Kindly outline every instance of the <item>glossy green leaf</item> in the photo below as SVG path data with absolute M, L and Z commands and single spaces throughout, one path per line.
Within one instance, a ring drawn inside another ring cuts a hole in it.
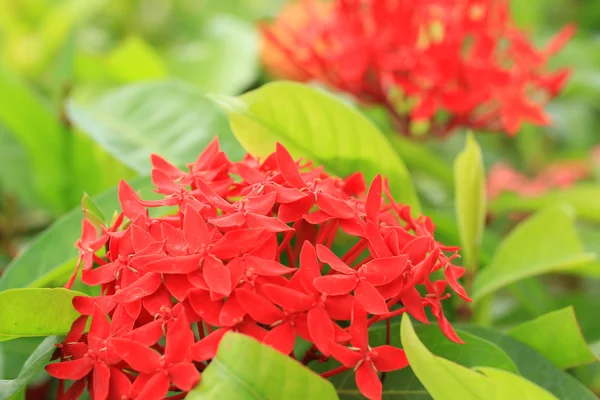
M 514 338 L 528 345 L 543 355 L 560 368 L 564 369 L 594 362 L 598 360 L 591 351 L 583 337 L 577 321 L 573 307 L 568 307 L 548 313 L 537 318 L 514 327 L 508 334 Z
M 23 337 L 57 335 L 62 335 L 68 333 L 74 320 L 81 315 L 72 307 L 72 299 L 76 296 L 83 296 L 83 293 L 61 288 L 48 289 L 36 288 L 29 288 L 25 289 L 12 289 L 0 292 L 0 337 Z
M 483 400 L 493 398 L 496 392 L 496 385 L 489 380 L 483 375 L 460 365 L 434 355 L 420 341 L 413 327 L 409 316 L 405 314 L 402 319 L 401 330 L 401 340 L 412 370 L 434 399 L 439 400 Z
M 154 50 L 143 38 L 136 36 L 130 36 L 122 41 L 109 55 L 107 61 L 107 72 L 115 79 L 119 82 L 125 83 L 146 80 L 159 79 L 167 76 L 167 70 L 158 54 L 156 54 Z
M 587 183 L 582 183 L 570 188 L 555 190 L 539 196 L 531 197 L 523 197 L 513 193 L 505 193 L 490 203 L 489 207 L 491 211 L 496 213 L 519 212 L 532 212 L 550 206 L 557 204 L 568 204 L 572 206 L 578 217 L 594 221 L 600 222 L 600 202 L 596 201 L 600 196 L 600 185 Z
M 276 142 L 282 143 L 294 157 L 304 157 L 313 161 L 335 175 L 343 177 L 357 171 L 363 171 L 368 181 L 379 173 L 389 178 L 390 185 L 397 200 L 409 204 L 418 209 L 418 200 L 410 176 L 403 162 L 393 150 L 385 137 L 374 124 L 354 108 L 330 94 L 301 84 L 289 82 L 274 82 L 236 98 L 221 96 L 212 96 L 228 113 L 232 130 L 243 147 L 252 154 L 263 157 L 274 151 Z
M 592 261 L 597 257 L 593 254 L 586 252 L 576 233 L 574 225 L 574 214 L 571 208 L 566 206 L 556 206 L 542 210 L 519 225 L 503 240 L 497 250 L 492 263 L 480 272 L 475 279 L 472 297 L 477 300 L 494 291 L 524 278 L 551 272 L 573 270 Z
M 523 343 L 511 337 L 490 329 L 471 325 L 458 325 L 457 328 L 463 330 L 494 343 L 504 350 L 512 359 L 518 367 L 520 373 L 523 377 L 545 389 L 561 400 L 597 400 L 596 396 L 572 376 L 561 370 L 539 353 Z
M 64 210 L 64 194 L 67 189 L 67 175 L 63 162 L 65 155 L 65 132 L 48 106 L 41 101 L 27 85 L 0 65 L 0 123 L 6 132 L 14 137 L 24 150 L 30 163 L 34 187 L 38 195 L 48 206 L 52 211 L 57 212 Z
M 518 375 L 502 370 L 491 368 L 483 367 L 481 368 L 476 368 L 476 370 L 486 375 L 490 380 L 496 384 L 496 392 L 494 398 L 498 400 L 519 399 L 552 400 L 558 400 L 556 397 L 544 389 Z
M 478 262 L 478 255 L 481 244 L 486 215 L 485 174 L 482 157 L 481 150 L 473 135 L 469 134 L 466 140 L 465 148 L 457 157 L 454 164 L 455 197 L 457 220 L 461 241 L 464 264 L 467 268 L 476 269 Z
M 261 400 L 294 400 L 313 399 L 332 400 L 338 398 L 332 384 L 319 376 L 298 362 L 247 336 L 236 333 L 227 333 L 222 339 L 216 356 L 211 362 L 209 366 L 202 374 L 202 379 L 198 386 L 185 397 L 189 400 L 200 400 L 217 399 L 240 400 L 252 399 Z
M 80 206 L 61 217 L 46 230 L 36 237 L 24 252 L 17 257 L 6 269 L 0 278 L 0 291 L 13 288 L 36 287 L 43 287 L 54 283 L 60 287 L 64 284 L 73 271 L 78 252 L 74 246 L 76 241 L 81 235 L 81 227 L 83 215 Z M 106 215 L 110 215 L 119 208 L 117 189 L 114 188 L 93 199 L 100 210 Z M 142 190 L 142 196 L 148 196 L 153 193 L 150 178 L 144 177 L 131 182 L 135 190 Z
M 56 349 L 55 345 L 60 342 L 58 336 L 50 336 L 40 343 L 40 344 L 26 360 L 18 376 L 14 379 L 6 380 L 0 380 L 0 400 L 4 400 L 10 398 L 24 388 L 29 381 L 47 364 L 50 359 L 52 354 Z
M 519 374 L 517 366 L 507 354 L 495 344 L 464 331 L 457 330 L 457 333 L 465 343 L 461 344 L 456 343 L 448 339 L 441 331 L 438 325 L 420 325 L 415 328 L 418 338 L 427 348 L 433 354 L 466 367 L 492 367 L 496 369 L 500 369 Z
M 172 47 L 165 55 L 165 61 L 170 71 L 173 75 L 195 84 L 207 92 L 234 95 L 238 94 L 251 85 L 257 77 L 259 56 L 259 39 L 256 29 L 255 24 L 225 15 L 214 15 L 203 23 L 198 33 L 188 41 Z
M 242 151 L 227 126 L 227 120 L 221 111 L 196 88 L 180 82 L 169 81 L 138 84 L 118 89 L 103 96 L 91 106 L 86 106 L 73 102 L 69 103 L 68 114 L 73 123 L 89 135 L 102 147 L 126 165 L 143 174 L 148 174 L 151 169 L 150 154 L 155 153 L 180 166 L 194 161 L 209 142 L 216 136 L 220 136 L 222 149 L 233 158 L 241 158 Z

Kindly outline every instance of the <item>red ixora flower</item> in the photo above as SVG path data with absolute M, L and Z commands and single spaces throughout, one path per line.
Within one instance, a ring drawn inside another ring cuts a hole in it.
M 509 0 L 302 0 L 289 5 L 273 23 L 263 25 L 263 62 L 273 74 L 284 78 L 305 81 L 319 81 L 334 89 L 352 94 L 356 99 L 368 105 L 383 105 L 402 134 L 409 134 L 412 122 L 428 122 L 430 135 L 444 136 L 461 127 L 487 131 L 504 131 L 515 135 L 524 121 L 540 125 L 549 124 L 549 119 L 542 106 L 561 91 L 570 73 L 565 69 L 549 73 L 545 67 L 549 58 L 562 48 L 574 33 L 574 25 L 567 25 L 543 49 L 536 49 L 511 18 Z
M 434 226 L 428 217 L 413 217 L 410 207 L 394 202 L 386 181 L 377 175 L 368 191 L 362 173 L 344 179 L 330 176 L 309 162 L 295 161 L 286 149 L 278 144 L 274 153 L 262 161 L 248 155 L 241 162 L 230 162 L 215 139 L 186 172 L 153 155 L 153 181 L 162 199 L 143 201 L 125 181 L 120 184 L 119 198 L 123 211 L 109 228 L 83 221 L 82 237 L 76 244 L 81 256 L 73 275 L 77 277 L 80 269 L 83 284 L 100 287 L 99 297 L 76 297 L 72 303 L 81 314 L 54 356 L 60 360 L 47 366 L 47 372 L 60 380 L 59 399 L 76 399 L 86 387 L 95 400 L 118 399 L 164 399 L 170 392 L 181 398 L 201 380 L 201 374 L 215 356 L 221 338 L 228 331 L 241 332 L 307 364 L 332 358 L 342 365 L 323 373 L 325 377 L 354 368 L 359 389 L 369 399 L 381 398 L 381 385 L 377 373 L 403 368 L 407 363 L 403 351 L 387 343 L 369 344 L 368 326 L 389 321 L 406 312 L 424 323 L 429 323 L 427 308 L 449 340 L 461 341 L 443 315 L 441 302 L 448 297 L 447 285 L 468 302 L 469 298 L 458 282 L 465 269 L 451 263 L 458 249 L 442 245 L 434 239 Z M 293 354 L 298 336 L 314 345 L 303 355 Z M 332 250 L 342 235 L 348 250 L 342 252 Z M 438 270 L 445 279 L 431 281 L 431 274 Z M 85 334 L 85 326 L 91 317 L 91 329 Z M 65 380 L 74 381 L 65 392 Z M 149 213 L 151 207 L 163 212 Z

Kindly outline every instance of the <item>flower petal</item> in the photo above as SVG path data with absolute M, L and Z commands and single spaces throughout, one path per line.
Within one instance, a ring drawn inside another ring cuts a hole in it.
M 232 285 L 230 271 L 224 265 L 222 261 L 214 257 L 209 256 L 204 259 L 202 268 L 203 272 L 203 276 L 210 289 L 216 293 L 227 296 L 232 292 Z
M 129 339 L 117 338 L 111 339 L 111 346 L 121 357 L 125 361 L 135 370 L 144 373 L 153 373 L 159 369 L 161 364 L 161 355 L 155 351 L 147 347 L 142 344 Z
M 200 374 L 191 362 L 182 362 L 169 367 L 169 376 L 173 384 L 178 388 L 184 391 L 190 391 L 199 382 L 200 378 Z
M 112 299 L 118 303 L 129 303 L 138 300 L 155 292 L 162 283 L 162 277 L 158 274 L 152 273 L 148 273 L 130 285 L 117 291 Z
M 368 362 L 363 362 L 355 373 L 355 378 L 357 386 L 362 395 L 371 400 L 381 400 L 382 396 L 382 384 L 377 373 L 374 368 L 372 363 Z
M 94 400 L 106 400 L 108 396 L 109 392 L 110 380 L 110 369 L 105 363 L 101 362 L 97 362 L 94 367 L 93 372 L 92 387 L 90 391 L 93 393 Z
M 354 368 L 357 364 L 362 358 L 362 354 L 345 346 L 343 346 L 334 342 L 330 344 L 331 356 L 341 363 L 343 365 L 348 368 Z
M 321 276 L 314 280 L 314 287 L 320 292 L 332 296 L 349 294 L 357 286 L 357 278 L 353 275 L 334 274 L 334 275 Z
M 409 362 L 405 354 L 404 350 L 388 345 L 383 345 L 373 349 L 371 352 L 371 359 L 376 369 L 382 372 L 389 372 L 401 369 L 408 366 Z
M 357 285 L 354 291 L 354 295 L 357 302 L 361 303 L 364 308 L 368 313 L 376 315 L 382 315 L 388 313 L 389 311 L 385 301 L 381 295 L 374 286 L 365 280 L 360 280 Z
M 401 297 L 401 300 L 404 307 L 409 313 L 412 316 L 421 322 L 429 325 L 429 321 L 425 312 L 421 296 L 417 289 L 413 287 L 407 289 Z
M 293 351 L 295 343 L 296 337 L 296 333 L 294 327 L 290 323 L 286 321 L 278 325 L 270 330 L 267 334 L 262 342 L 276 349 L 284 354 L 289 354 Z
M 46 371 L 52 376 L 58 379 L 78 380 L 84 377 L 92 370 L 94 362 L 90 357 L 85 357 L 80 359 L 70 361 L 66 361 L 50 364 L 46 366 Z
M 359 274 L 365 277 L 369 282 L 375 286 L 380 286 L 385 285 L 391 282 L 403 273 L 406 269 L 408 265 L 408 255 L 401 255 L 392 257 L 380 258 L 375 259 L 363 265 L 359 270 Z
M 311 309 L 308 313 L 308 329 L 315 345 L 323 355 L 328 356 L 330 355 L 330 345 L 334 336 L 334 328 L 331 320 L 324 307 L 318 306 Z
M 358 347 L 363 351 L 367 351 L 369 344 L 368 339 L 368 334 L 367 315 L 362 305 L 357 301 L 353 304 L 352 315 L 352 321 L 350 326 L 348 330 L 351 336 L 351 342 L 354 347 Z
M 276 261 L 263 259 L 252 255 L 248 255 L 244 257 L 244 259 L 247 265 L 247 268 L 251 268 L 257 274 L 263 276 L 277 276 L 290 273 L 296 272 L 298 270 L 296 268 L 292 268 L 286 267 Z
M 262 287 L 262 289 L 265 294 L 271 301 L 280 306 L 285 310 L 295 312 L 300 312 L 305 311 L 312 307 L 314 303 L 314 298 L 298 291 L 271 284 L 267 284 Z
M 219 344 L 222 338 L 229 330 L 225 328 L 221 328 L 214 331 L 204 338 L 197 342 L 192 345 L 191 348 L 192 359 L 196 361 L 205 361 L 211 359 L 216 355 Z
M 265 298 L 250 290 L 246 289 L 238 288 L 236 294 L 242 307 L 253 319 L 262 324 L 270 325 L 285 318 L 283 312 Z

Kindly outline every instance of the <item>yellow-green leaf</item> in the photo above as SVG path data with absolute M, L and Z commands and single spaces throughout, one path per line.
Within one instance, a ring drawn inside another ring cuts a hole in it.
M 304 157 L 324 167 L 330 172 L 338 176 L 344 177 L 356 171 L 363 171 L 368 181 L 378 173 L 388 177 L 392 191 L 398 201 L 412 205 L 416 211 L 419 207 L 418 199 L 407 169 L 386 138 L 371 121 L 350 105 L 323 91 L 301 84 L 289 82 L 274 82 L 238 97 L 213 96 L 213 98 L 228 114 L 232 130 L 239 141 L 247 151 L 263 158 L 274 151 L 276 142 L 282 143 L 294 157 Z
M 467 136 L 465 149 L 457 156 L 454 166 L 455 193 L 456 213 L 464 260 L 464 264 L 467 268 L 476 269 L 478 256 L 481 244 L 485 220 L 486 205 L 485 190 L 485 174 L 482 157 L 481 150 L 472 134 Z
M 21 337 L 63 335 L 69 332 L 72 322 L 81 315 L 72 307 L 72 299 L 76 296 L 85 296 L 85 294 L 78 292 L 61 288 L 49 289 L 28 288 L 26 289 L 13 289 L 0 292 L 0 337 Z
M 254 339 L 238 333 L 227 333 L 222 339 L 216 356 L 211 362 L 209 366 L 202 374 L 202 379 L 198 386 L 185 397 L 189 400 L 219 400 L 223 399 L 232 400 L 302 400 L 307 399 L 334 400 L 338 397 L 332 384 L 298 362 L 266 345 L 260 343 Z
M 429 351 L 419 339 L 413 327 L 409 316 L 405 314 L 402 319 L 401 328 L 401 341 L 412 370 L 434 399 L 439 400 L 487 400 L 492 398 L 497 389 L 495 384 L 490 381 L 483 375 L 470 369 L 436 356 Z
M 513 328 L 508 334 L 514 338 L 532 347 L 560 368 L 565 369 L 597 361 L 596 357 L 586 343 L 583 337 L 572 306 L 545 314 L 533 320 L 521 324 Z
M 493 399 L 498 400 L 520 399 L 543 400 L 558 400 L 555 396 L 539 386 L 519 376 L 504 370 L 486 367 L 475 368 L 484 374 L 492 381 L 496 384 L 497 389 Z
M 472 296 L 474 301 L 480 299 L 484 296 L 521 279 L 551 272 L 575 270 L 595 259 L 597 255 L 586 252 L 575 229 L 574 222 L 574 213 L 571 207 L 564 205 L 547 208 L 538 212 L 516 227 L 501 243 L 498 248 L 491 264 L 479 273 L 476 277 Z

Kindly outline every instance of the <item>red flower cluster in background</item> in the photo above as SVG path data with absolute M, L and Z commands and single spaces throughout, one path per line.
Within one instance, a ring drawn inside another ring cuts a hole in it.
M 530 178 L 507 164 L 503 163 L 498 163 L 492 166 L 488 175 L 487 182 L 487 188 L 488 198 L 492 200 L 499 197 L 502 193 L 507 192 L 515 193 L 525 197 L 534 197 L 542 195 L 554 189 L 566 189 L 573 186 L 578 182 L 592 177 L 589 163 L 585 161 L 564 161 L 562 162 L 550 165 L 541 170 L 537 176 Z
M 262 162 L 248 155 L 240 162 L 231 162 L 214 141 L 185 172 L 154 155 L 152 179 L 161 200 L 141 200 L 128 184 L 122 181 L 118 195 L 123 211 L 110 226 L 96 226 L 84 219 L 82 238 L 76 243 L 81 255 L 69 288 L 81 269 L 81 281 L 90 286 L 101 286 L 100 297 L 75 297 L 74 306 L 81 314 L 55 356 L 61 360 L 46 367 L 49 374 L 61 380 L 59 398 L 74 399 L 87 387 L 94 399 L 162 399 L 171 391 L 180 399 L 200 381 L 202 372 L 214 357 L 220 340 L 228 330 L 246 334 L 292 357 L 297 337 L 315 344 L 300 361 L 307 363 L 332 357 L 343 365 L 322 375 L 327 377 L 354 367 L 359 390 L 369 399 L 381 398 L 381 383 L 376 373 L 400 369 L 408 365 L 403 351 L 389 345 L 370 348 L 367 327 L 406 312 L 423 323 L 429 323 L 425 310 L 429 309 L 447 338 L 461 342 L 444 316 L 441 301 L 449 297 L 447 284 L 465 300 L 470 300 L 458 282 L 465 269 L 451 264 L 457 249 L 436 243 L 432 221 L 425 217 L 413 218 L 410 208 L 394 202 L 386 182 L 376 176 L 365 196 L 366 186 L 362 173 L 343 179 L 330 176 L 308 162 L 295 161 L 282 145 Z M 348 244 L 343 254 L 334 252 L 333 242 Z M 64 380 L 74 381 L 66 391 Z M 83 330 L 91 317 L 89 333 Z
M 542 106 L 560 91 L 570 72 L 565 69 L 548 73 L 545 68 L 549 58 L 563 47 L 576 30 L 568 25 L 542 49 L 537 49 L 511 19 L 508 0 L 336 0 L 328 1 L 302 0 L 288 7 L 273 24 L 263 26 L 263 61 L 272 73 L 284 78 L 306 81 L 317 80 L 337 90 L 353 94 L 359 101 L 372 105 L 384 105 L 389 111 L 402 134 L 409 134 L 411 122 L 428 121 L 430 135 L 445 136 L 458 127 L 490 131 L 505 131 L 515 135 L 524 121 L 540 125 L 548 124 L 549 119 Z

